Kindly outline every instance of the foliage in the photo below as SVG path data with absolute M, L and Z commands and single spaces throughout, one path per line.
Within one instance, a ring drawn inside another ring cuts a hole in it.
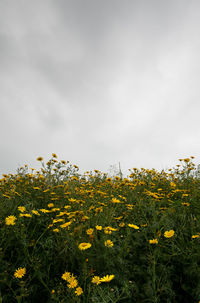
M 112 177 L 97 170 L 79 175 L 77 166 L 62 160 L 58 162 L 56 154 L 52 154 L 52 158 L 46 163 L 39 156 L 42 166 L 40 170 L 28 169 L 27 165 L 18 169 L 16 174 L 4 175 L 0 182 L 0 301 L 5 303 L 28 302 L 114 303 L 151 302 L 159 303 L 200 302 L 200 256 L 199 252 L 200 236 L 200 189 L 199 166 L 196 168 L 192 161 L 193 157 L 178 160 L 183 164 L 173 169 L 159 172 L 155 170 L 133 168 L 127 178 L 123 178 L 121 170 Z

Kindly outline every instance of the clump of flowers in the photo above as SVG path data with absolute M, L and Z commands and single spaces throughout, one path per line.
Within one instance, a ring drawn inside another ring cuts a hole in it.
M 8 303 L 17 299 L 18 294 L 22 298 L 29 295 L 32 301 L 37 301 L 39 288 L 44 302 L 51 300 L 62 302 L 96 301 L 101 302 L 120 301 L 122 292 L 126 302 L 132 302 L 134 296 L 135 302 L 152 301 L 162 302 L 166 300 L 172 302 L 176 296 L 181 302 L 189 299 L 185 297 L 185 293 L 177 288 L 177 281 L 181 280 L 183 284 L 187 283 L 187 289 L 198 303 L 199 297 L 198 283 L 193 283 L 193 279 L 198 282 L 198 271 L 194 271 L 198 262 L 197 253 L 200 239 L 198 203 L 199 199 L 200 168 L 193 175 L 191 162 L 189 158 L 183 159 L 184 169 L 177 168 L 173 174 L 170 168 L 168 173 L 142 169 L 140 171 L 134 168 L 129 178 L 117 177 L 107 178 L 107 174 L 101 174 L 97 169 L 94 176 L 87 171 L 82 177 L 77 172 L 78 166 L 67 165 L 69 161 L 57 161 L 57 155 L 53 153 L 50 161 L 45 164 L 42 157 L 38 158 L 42 166 L 41 170 L 37 171 L 31 167 L 32 172 L 28 173 L 28 168 L 20 168 L 17 175 L 4 175 L 0 182 L 0 212 L 3 219 L 0 220 L 0 230 L 1 234 L 0 261 L 4 264 L 0 273 L 10 282 L 9 286 L 0 286 L 2 301 Z M 166 275 L 155 275 L 162 272 L 166 264 L 170 264 Z M 180 276 L 180 268 L 186 265 L 188 269 Z M 25 266 L 33 262 L 28 276 Z M 49 291 L 42 291 L 46 283 Z M 62 272 L 62 266 L 71 271 Z M 61 281 L 57 281 L 56 271 L 59 275 Z M 9 279 L 10 270 L 13 278 Z M 144 293 L 144 282 L 147 289 Z M 37 273 L 42 274 L 37 279 Z M 78 298 L 83 294 L 84 299 Z M 134 268 L 129 265 L 134 263 Z
M 69 272 L 65 272 L 62 276 L 62 279 L 68 282 L 67 287 L 68 285 L 68 288 L 72 289 L 76 288 L 75 293 L 78 296 L 80 296 L 83 292 L 82 288 L 79 286 L 78 285 L 78 281 L 74 275 Z

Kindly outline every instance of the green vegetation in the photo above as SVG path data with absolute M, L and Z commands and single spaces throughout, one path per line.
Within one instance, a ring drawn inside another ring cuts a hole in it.
M 121 170 L 117 176 L 108 177 L 108 175 L 97 170 L 80 175 L 78 167 L 62 160 L 58 161 L 56 155 L 52 153 L 52 157 L 46 164 L 40 156 L 41 170 L 29 169 L 27 165 L 18 169 L 16 174 L 4 175 L 0 182 L 0 302 L 7 303 L 49 302 L 88 303 L 138 303 L 142 302 L 169 303 L 198 303 L 200 299 L 200 173 L 192 161 L 193 157 L 180 159 L 180 164 L 175 168 L 159 172 L 155 170 L 132 168 L 127 178 L 123 178 Z

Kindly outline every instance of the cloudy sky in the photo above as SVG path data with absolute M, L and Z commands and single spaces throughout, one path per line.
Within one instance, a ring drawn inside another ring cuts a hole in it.
M 14 173 L 19 166 L 26 164 L 37 169 L 39 163 L 35 160 L 40 155 L 48 162 L 52 153 L 56 153 L 60 159 L 68 160 L 80 167 L 80 171 L 98 169 L 105 172 L 113 165 L 117 166 L 119 162 L 124 173 L 131 167 L 165 169 L 172 167 L 179 163 L 178 159 L 195 155 L 195 163 L 200 163 L 200 0 L 194 0 L 79 0 L 47 0 L 39 1 L 17 0 L 1 0 L 0 5 L 0 154 L 0 173 Z

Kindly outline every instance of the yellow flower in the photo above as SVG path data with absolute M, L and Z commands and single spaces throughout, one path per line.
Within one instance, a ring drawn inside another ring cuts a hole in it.
M 89 229 L 85 232 L 89 235 L 91 235 L 93 233 L 94 229 L 92 228 Z
M 199 238 L 200 236 L 200 235 L 193 235 L 192 238 Z
M 54 204 L 53 203 L 49 203 L 48 206 L 49 208 L 54 207 Z
M 119 225 L 120 227 L 124 227 L 125 225 L 124 221 L 123 223 L 122 221 Z
M 157 232 L 157 236 L 160 237 L 161 235 L 161 231 L 159 229 Z
M 62 222 L 65 220 L 63 219 L 53 219 L 53 223 Z
M 69 288 L 73 288 L 77 287 L 78 283 L 78 282 L 74 276 L 72 275 L 68 280 L 69 284 L 67 285 Z
M 102 226 L 97 225 L 95 228 L 97 229 L 95 230 L 102 230 Z
M 114 245 L 112 241 L 110 240 L 108 240 L 104 242 L 105 246 L 108 247 L 112 247 Z
M 53 290 L 52 288 L 51 294 L 54 294 L 55 292 L 54 288 Z
M 18 216 L 23 217 L 32 217 L 32 215 L 27 213 L 25 214 L 21 214 Z
M 15 225 L 15 220 L 18 219 L 14 216 L 13 215 L 6 217 L 5 220 L 6 225 Z
M 164 237 L 169 238 L 175 235 L 173 234 L 175 233 L 174 230 L 168 230 L 170 231 L 165 231 L 164 236 Z
M 68 227 L 72 222 L 70 221 L 68 222 L 67 222 L 59 226 L 62 228 Z
M 101 283 L 100 278 L 99 276 L 95 276 L 93 277 L 91 282 L 94 284 L 99 285 Z
M 42 157 L 38 157 L 37 160 L 38 161 L 42 161 L 44 159 Z
M 79 247 L 80 250 L 85 250 L 91 247 L 91 244 L 89 243 L 80 243 L 78 247 Z
M 117 228 L 113 228 L 109 226 L 108 225 L 109 230 L 113 231 L 117 231 L 118 229 Z
M 118 217 L 113 218 L 116 220 L 120 220 L 124 217 L 122 216 Z
M 129 204 L 126 205 L 128 210 L 132 210 L 134 206 L 135 205 Z
M 102 212 L 103 212 L 103 207 L 101 206 L 102 207 L 95 208 L 95 212 L 96 214 Z
M 66 281 L 68 281 L 71 277 L 71 276 L 70 272 L 66 272 L 62 275 L 62 279 Z
M 42 212 L 45 213 L 49 213 L 50 211 L 51 210 L 42 209 L 38 209 Z
M 36 210 L 32 210 L 32 213 L 36 215 L 39 215 L 40 217 L 40 213 Z
M 51 189 L 47 189 L 42 192 L 45 193 L 49 191 Z
M 26 210 L 27 209 L 23 206 L 19 206 L 18 209 L 20 212 L 25 212 Z
M 53 212 L 60 211 L 60 208 L 52 208 L 50 212 Z
M 10 196 L 3 194 L 2 193 L 3 196 L 9 199 L 12 198 Z M 2 180 L 2 179 L 1 178 L 1 180 Z
M 112 198 L 112 203 L 121 203 L 121 201 L 115 198 Z
M 81 222 L 84 222 L 90 218 L 88 216 L 84 216 L 81 218 Z
M 57 155 L 54 153 L 52 153 L 52 157 L 57 158 Z
M 77 202 L 77 200 L 73 198 L 69 198 L 69 201 L 73 203 L 73 202 Z
M 77 287 L 75 291 L 75 293 L 78 297 L 79 296 L 83 293 L 83 291 L 81 287 Z
M 135 229 L 139 229 L 140 228 L 136 225 L 132 224 L 128 224 L 128 226 Z
M 60 229 L 57 228 L 53 229 L 53 232 L 59 232 L 59 230 Z
M 100 282 L 110 282 L 114 277 L 114 275 L 108 275 L 104 276 L 104 277 L 100 279 Z
M 109 226 L 108 226 L 104 228 L 104 233 L 107 234 L 111 234 L 113 230 L 114 231 L 118 231 L 117 230 L 116 228 L 113 228 Z
M 66 215 L 68 215 L 68 213 L 66 211 L 62 212 L 62 211 L 56 216 L 58 217 Z
M 23 268 L 21 267 L 17 269 L 14 274 L 14 277 L 18 278 L 22 278 L 26 273 L 26 268 Z
M 148 243 L 153 244 L 158 244 L 158 240 L 157 239 L 153 239 L 148 241 L 150 242 Z

